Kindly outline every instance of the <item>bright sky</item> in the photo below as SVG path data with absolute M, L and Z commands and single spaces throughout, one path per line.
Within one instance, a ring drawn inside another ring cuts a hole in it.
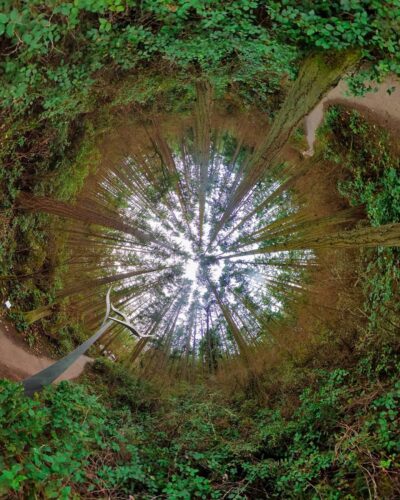
M 184 268 L 184 277 L 192 281 L 196 281 L 196 277 L 199 269 L 199 265 L 198 261 L 191 259 L 190 259 L 185 263 Z
M 181 309 L 178 320 L 178 326 L 184 326 L 187 321 L 189 309 L 195 292 L 199 293 L 201 297 L 207 294 L 207 288 L 199 278 L 200 266 L 200 258 L 198 249 L 195 242 L 191 241 L 190 234 L 198 236 L 199 228 L 199 204 L 194 202 L 190 212 L 196 216 L 190 223 L 190 231 L 187 227 L 187 223 L 181 210 L 179 199 L 173 191 L 169 195 L 169 210 L 171 211 L 166 220 L 168 224 L 154 212 L 147 212 L 146 220 L 155 236 L 163 236 L 169 243 L 177 245 L 187 256 L 183 256 L 179 253 L 171 252 L 169 256 L 165 257 L 163 263 L 167 266 L 181 265 L 183 269 L 182 277 L 190 282 L 190 289 L 185 306 Z M 243 273 L 243 277 L 247 280 L 247 289 L 255 303 L 264 306 L 264 298 L 265 284 L 268 278 L 275 277 L 281 273 L 281 269 L 271 266 L 260 267 L 252 264 L 258 257 L 254 255 L 234 257 L 230 262 L 240 261 L 240 269 Z M 219 178 L 216 187 L 206 200 L 203 230 L 203 250 L 207 247 L 212 230 L 210 222 L 212 218 L 210 207 L 219 202 L 221 197 L 226 196 L 223 187 L 219 182 L 227 180 L 226 171 L 227 167 L 220 163 L 218 171 Z M 217 239 L 208 253 L 209 256 L 216 256 L 226 252 L 224 244 L 228 241 L 235 241 L 239 240 L 242 230 L 233 223 L 227 229 L 222 228 Z M 208 267 L 209 276 L 214 283 L 218 283 L 225 265 L 225 260 L 218 260 Z M 231 276 L 229 287 L 224 290 L 226 300 L 236 304 L 236 299 L 232 290 L 241 284 L 241 277 Z M 245 217 L 248 212 L 247 204 L 242 204 L 237 210 L 234 217 L 236 222 Z M 250 233 L 258 228 L 259 220 L 254 217 L 246 221 L 246 230 Z M 271 311 L 278 311 L 283 305 L 271 295 L 268 300 Z M 274 220 L 277 207 L 271 206 L 264 214 L 267 219 Z M 245 251 L 258 249 L 259 243 L 244 246 Z M 270 186 L 266 194 L 274 191 L 277 185 Z M 231 172 L 232 181 L 235 176 L 234 172 Z M 175 162 L 180 165 L 179 158 Z M 286 255 L 281 258 L 286 259 Z

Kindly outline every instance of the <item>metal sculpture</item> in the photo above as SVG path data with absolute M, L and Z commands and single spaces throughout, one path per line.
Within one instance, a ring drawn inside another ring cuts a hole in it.
M 102 324 L 104 324 L 108 319 L 123 325 L 131 331 L 134 335 L 140 339 L 144 338 L 148 338 L 155 337 L 155 334 L 150 335 L 142 334 L 135 329 L 131 322 L 131 318 L 113 306 L 110 299 L 110 295 L 113 287 L 110 287 L 107 293 L 106 298 L 106 314 Z M 118 315 L 124 319 L 122 320 L 114 317 L 110 317 L 111 310 Z
M 25 395 L 32 397 L 34 393 L 42 390 L 44 386 L 49 385 L 53 382 L 65 371 L 99 339 L 112 325 L 114 321 L 125 326 L 139 339 L 148 337 L 152 337 L 155 335 L 141 335 L 133 326 L 130 319 L 127 315 L 120 311 L 111 304 L 110 296 L 112 288 L 111 286 L 106 295 L 106 313 L 102 324 L 92 337 L 91 337 L 73 351 L 64 357 L 38 373 L 22 381 Z M 110 316 L 111 311 L 123 318 L 123 320 Z

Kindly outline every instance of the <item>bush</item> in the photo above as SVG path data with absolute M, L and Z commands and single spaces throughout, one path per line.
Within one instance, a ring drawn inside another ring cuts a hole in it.
M 4 381 L 0 385 L 0 443 L 2 472 L 0 476 L 1 491 L 4 495 L 8 491 L 36 493 L 47 498 L 67 498 L 71 490 L 70 483 L 80 484 L 86 480 L 84 471 L 88 464 L 93 450 L 105 445 L 104 427 L 106 420 L 106 411 L 97 401 L 95 397 L 87 395 L 81 386 L 73 387 L 66 383 L 60 384 L 57 389 L 49 388 L 37 399 L 32 400 L 23 396 L 22 385 Z

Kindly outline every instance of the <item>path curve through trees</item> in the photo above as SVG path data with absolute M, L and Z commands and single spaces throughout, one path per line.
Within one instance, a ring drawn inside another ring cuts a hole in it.
M 380 85 L 377 92 L 370 92 L 362 97 L 345 96 L 348 89 L 346 82 L 343 80 L 325 96 L 325 97 L 304 120 L 304 125 L 309 149 L 303 154 L 309 156 L 313 156 L 317 129 L 322 122 L 325 110 L 331 105 L 342 104 L 348 107 L 359 111 L 366 115 L 366 118 L 373 118 L 375 122 L 384 127 L 390 131 L 400 132 L 400 80 L 390 76 L 385 82 Z M 393 89 L 391 95 L 386 91 Z
M 6 378 L 12 380 L 19 381 L 40 371 L 55 362 L 55 360 L 45 357 L 38 356 L 30 352 L 22 340 L 20 335 L 11 324 L 3 319 L 0 319 L 0 378 Z M 92 358 L 86 356 L 82 356 L 54 382 L 59 382 L 63 380 L 71 380 L 77 378 L 83 371 L 87 363 L 92 362 Z

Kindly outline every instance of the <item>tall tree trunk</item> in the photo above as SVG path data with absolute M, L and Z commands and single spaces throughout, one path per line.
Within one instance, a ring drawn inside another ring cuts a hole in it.
M 317 237 L 309 237 L 305 236 L 296 240 L 295 238 L 291 239 L 283 243 L 269 245 L 260 249 L 241 252 L 234 254 L 218 257 L 221 259 L 229 259 L 237 256 L 252 255 L 277 252 L 279 251 L 300 250 L 324 248 L 370 248 L 379 246 L 386 247 L 396 247 L 400 246 L 400 223 L 396 223 L 374 227 L 365 227 Z
M 259 181 L 263 179 L 266 171 L 278 160 L 279 156 L 294 130 L 300 122 L 321 100 L 330 89 L 336 85 L 345 72 L 359 60 L 361 54 L 357 51 L 331 53 L 320 53 L 309 56 L 304 62 L 298 77 L 291 87 L 285 100 L 274 120 L 265 140 L 255 152 L 244 173 L 243 178 L 238 187 L 231 197 L 222 218 L 216 226 L 210 241 L 214 241 L 218 233 L 239 206 L 246 196 Z
M 102 214 L 97 211 L 73 205 L 45 197 L 39 197 L 30 195 L 26 193 L 21 193 L 17 199 L 18 207 L 33 212 L 43 212 L 58 216 L 114 229 L 132 235 L 139 241 L 144 244 L 149 244 L 152 240 L 151 236 L 140 230 L 129 225 L 118 216 L 113 217 L 109 215 Z
M 211 101 L 212 93 L 211 86 L 206 82 L 201 82 L 197 84 L 197 100 L 195 112 L 195 157 L 199 166 L 199 185 L 198 189 L 199 197 L 199 244 L 201 248 L 203 237 L 203 233 L 205 210 L 205 197 L 208 184 L 208 169 L 210 157 L 211 127 L 210 120 L 212 99 Z

